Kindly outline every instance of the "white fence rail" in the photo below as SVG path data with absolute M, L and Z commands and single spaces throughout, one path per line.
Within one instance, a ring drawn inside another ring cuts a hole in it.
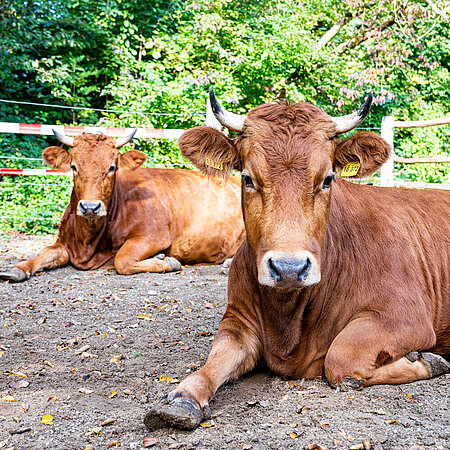
M 400 181 L 395 181 L 394 176 L 394 163 L 412 164 L 423 163 L 450 163 L 450 157 L 445 156 L 404 158 L 396 155 L 394 148 L 394 128 L 420 128 L 432 126 L 436 126 L 450 124 L 450 117 L 419 121 L 396 121 L 394 117 L 390 116 L 383 117 L 381 128 L 381 136 L 391 145 L 392 151 L 390 159 L 380 168 L 380 186 L 413 187 L 423 189 L 431 189 L 450 190 L 450 184 L 430 183 L 420 183 Z

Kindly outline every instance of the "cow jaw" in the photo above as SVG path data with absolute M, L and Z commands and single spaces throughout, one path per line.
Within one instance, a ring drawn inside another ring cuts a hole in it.
M 315 256 L 310 251 L 299 251 L 290 253 L 272 250 L 265 253 L 259 262 L 258 267 L 258 280 L 261 285 L 271 287 L 282 289 L 299 289 L 316 284 L 321 281 L 320 267 Z

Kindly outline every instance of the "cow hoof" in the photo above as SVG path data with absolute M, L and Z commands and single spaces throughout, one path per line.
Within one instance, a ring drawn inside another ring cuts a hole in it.
M 149 430 L 154 430 L 168 425 L 180 429 L 191 430 L 197 428 L 204 417 L 200 408 L 194 400 L 182 397 L 178 397 L 171 401 L 168 405 L 158 406 L 151 409 L 146 415 L 144 419 L 144 423 Z
M 340 391 L 345 392 L 349 390 L 360 390 L 362 389 L 364 384 L 364 380 L 358 380 L 352 377 L 345 377 L 339 385 L 336 390 L 339 392 Z
M 17 267 L 12 268 L 2 272 L 0 272 L 0 279 L 5 280 L 7 280 L 13 282 L 20 282 L 25 280 L 28 278 L 26 274 L 22 270 Z
M 180 271 L 182 270 L 182 266 L 180 262 L 175 258 L 171 257 L 165 257 L 166 261 L 168 262 L 170 266 L 172 271 Z
M 435 377 L 450 372 L 450 363 L 445 359 L 439 355 L 427 352 L 420 352 L 419 356 L 429 367 L 431 373 L 431 377 Z

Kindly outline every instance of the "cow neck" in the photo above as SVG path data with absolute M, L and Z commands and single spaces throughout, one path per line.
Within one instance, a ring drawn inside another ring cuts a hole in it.
M 247 241 L 247 254 L 244 258 L 248 261 L 253 261 L 250 277 L 253 285 L 256 289 L 257 293 L 259 307 L 257 307 L 260 326 L 264 334 L 263 338 L 265 345 L 265 349 L 283 359 L 294 353 L 299 345 L 301 337 L 301 331 L 303 327 L 303 317 L 312 293 L 312 288 L 307 288 L 300 290 L 282 290 L 260 285 L 258 281 L 256 262 L 256 258 Z
M 297 348 L 300 342 L 302 332 L 304 317 L 304 313 L 311 295 L 311 288 L 306 288 L 301 290 L 283 291 L 273 288 L 265 287 L 261 287 L 261 304 L 264 327 L 263 329 L 267 331 L 266 338 L 270 346 L 278 348 L 279 357 L 286 357 L 294 352 Z
M 113 191 L 112 197 L 109 205 L 107 215 L 94 220 L 90 220 L 83 217 L 84 216 L 77 215 L 78 199 L 76 197 L 74 190 L 72 191 L 71 206 L 71 213 L 74 214 L 75 220 L 75 231 L 78 244 L 85 248 L 89 248 L 94 253 L 100 240 L 105 237 L 105 235 L 108 231 L 108 225 L 114 218 L 117 212 L 117 190 L 116 187 Z

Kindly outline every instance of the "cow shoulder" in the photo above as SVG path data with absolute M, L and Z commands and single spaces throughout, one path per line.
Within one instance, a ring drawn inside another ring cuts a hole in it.
M 365 131 L 361 131 L 354 134 L 339 144 L 335 151 L 335 164 L 336 170 L 339 174 L 345 165 L 351 163 L 359 162 L 360 166 L 357 176 L 364 177 L 376 172 L 389 158 L 391 151 L 391 147 L 385 140 L 375 133 Z

